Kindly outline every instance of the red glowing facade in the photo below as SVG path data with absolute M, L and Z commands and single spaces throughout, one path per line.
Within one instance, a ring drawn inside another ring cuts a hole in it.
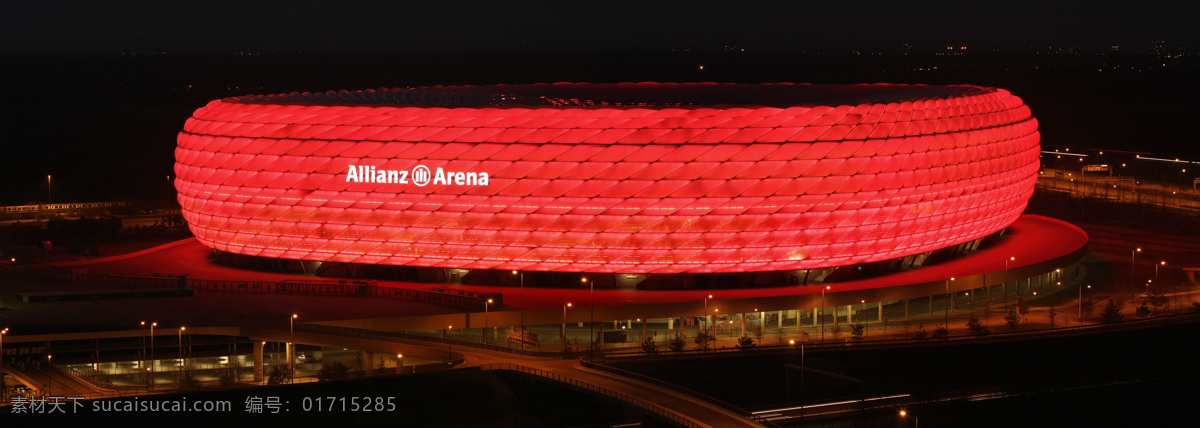
M 1038 167 L 1039 139 L 1036 121 L 1020 99 L 1001 89 L 966 86 L 643 84 L 571 84 L 425 88 L 242 97 L 214 101 L 196 111 L 179 135 L 175 166 L 180 204 L 194 234 L 206 246 L 232 253 L 285 259 L 460 268 L 643 273 L 772 271 L 850 265 L 919 254 L 986 236 L 1014 222 L 1033 192 Z

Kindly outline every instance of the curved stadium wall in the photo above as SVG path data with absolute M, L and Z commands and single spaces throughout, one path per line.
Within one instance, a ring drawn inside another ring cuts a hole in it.
M 213 101 L 193 114 L 178 137 L 175 182 L 185 217 L 199 242 L 219 251 L 272 258 L 454 268 L 580 272 L 683 273 L 776 271 L 852 265 L 919 254 L 981 238 L 1006 227 L 1020 215 L 1032 193 L 1038 168 L 1039 140 L 1036 121 L 1019 98 L 1001 89 L 970 86 L 635 83 L 631 84 L 549 84 L 410 88 L 236 97 Z

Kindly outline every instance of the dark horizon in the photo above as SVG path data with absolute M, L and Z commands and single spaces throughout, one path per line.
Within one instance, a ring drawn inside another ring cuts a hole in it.
M 342 2 L 334 9 L 324 2 L 296 1 L 285 6 L 217 0 L 198 6 L 193 4 L 134 1 L 109 4 L 71 0 L 52 3 L 7 3 L 0 7 L 0 38 L 7 40 L 0 53 L 75 53 L 160 51 L 220 52 L 241 51 L 284 52 L 372 52 L 379 53 L 464 51 L 537 52 L 649 51 L 746 49 L 761 52 L 790 52 L 899 46 L 974 46 L 1003 49 L 1056 45 L 1098 46 L 1145 41 L 1195 43 L 1198 35 L 1192 22 L 1200 6 L 1159 0 L 1143 1 L 1132 7 L 1127 2 L 1109 1 L 1051 3 L 1026 1 L 1008 2 L 1002 5 L 937 1 L 915 6 L 906 3 L 874 2 L 848 4 L 769 1 L 748 6 L 721 2 L 467 2 L 414 4 L 378 1 Z

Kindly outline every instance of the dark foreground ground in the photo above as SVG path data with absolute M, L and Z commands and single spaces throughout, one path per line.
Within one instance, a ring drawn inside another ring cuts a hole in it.
M 649 427 L 665 427 L 671 425 L 632 406 L 603 397 L 594 396 L 568 386 L 509 371 L 481 371 L 468 369 L 406 376 L 376 377 L 295 385 L 135 397 L 121 399 L 72 402 L 69 398 L 61 398 L 62 407 L 48 405 L 22 413 L 16 407 L 0 409 L 0 417 L 6 426 L 70 426 L 77 423 L 110 426 L 106 423 L 135 424 L 126 426 L 279 426 L 298 424 L 309 426 L 500 427 L 581 426 L 608 426 L 631 424 Z M 215 402 L 226 408 L 212 410 L 202 407 Z M 178 411 L 173 408 L 180 405 L 197 411 Z
M 897 394 L 911 394 L 903 404 L 870 411 L 844 414 L 835 419 L 818 422 L 814 426 L 902 426 L 916 423 L 912 418 L 899 420 L 899 409 L 920 417 L 921 427 L 950 426 L 1194 426 L 1197 413 L 1192 402 L 1200 385 L 1200 366 L 1194 340 L 1200 332 L 1200 324 L 1193 315 L 1188 319 L 1150 325 L 1135 329 L 1100 329 L 1084 334 L 1054 335 L 1022 340 L 994 339 L 956 343 L 873 348 L 857 347 L 806 351 L 806 366 L 862 381 L 858 383 L 807 371 L 804 404 L 860 399 Z M 800 405 L 800 350 L 790 352 L 737 354 L 720 357 L 660 358 L 610 362 L 616 366 L 687 387 L 753 411 Z

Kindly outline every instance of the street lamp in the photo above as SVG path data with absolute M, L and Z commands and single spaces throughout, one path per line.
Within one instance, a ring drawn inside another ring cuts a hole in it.
M 518 272 L 517 270 L 513 270 L 512 273 L 518 276 L 519 280 L 520 288 L 520 298 L 521 302 L 520 315 L 520 320 L 521 328 L 520 337 L 521 349 L 524 350 L 525 348 L 525 336 L 524 309 L 523 275 L 523 272 Z
M 488 311 L 489 305 L 493 303 L 493 299 L 487 299 L 485 303 L 485 325 L 482 332 L 482 337 L 484 345 L 488 344 L 486 337 L 486 331 L 488 328 Z
M 567 309 L 573 306 L 572 303 L 568 302 L 563 307 L 563 319 L 560 331 L 560 342 L 564 349 L 566 349 L 565 329 L 566 317 Z
M 48 195 L 47 204 L 50 204 L 52 201 L 52 188 L 51 175 L 47 175 L 48 191 Z
M 403 354 L 397 354 L 397 360 L 396 367 L 397 365 L 396 374 L 400 374 L 403 364 Z
M 1080 282 L 1079 289 L 1079 302 L 1077 311 L 1077 315 L 1081 324 L 1082 324 L 1082 291 L 1084 286 Z M 1090 289 L 1092 285 L 1087 285 L 1087 288 Z
M 293 313 L 289 318 L 289 342 L 286 346 L 286 353 L 288 358 L 289 376 L 289 383 L 294 383 L 295 361 L 294 328 L 294 321 L 298 318 L 298 314 Z
M 821 308 L 820 312 L 821 332 L 821 338 L 822 344 L 824 341 L 824 336 L 825 332 L 823 311 L 826 304 L 825 296 L 825 292 L 831 289 L 831 286 L 826 286 L 822 291 Z
M 47 354 L 47 395 L 52 395 L 52 380 L 51 378 L 53 371 L 51 362 L 52 356 L 51 354 Z
M 452 342 L 450 341 L 449 334 L 453 327 L 452 325 L 448 325 L 446 332 L 446 338 L 448 347 L 447 364 L 450 365 L 452 364 Z
M 944 316 L 945 319 L 944 324 L 948 332 L 949 325 L 948 322 L 948 315 L 950 306 L 950 302 L 946 302 L 944 311 L 945 315 Z M 952 299 L 953 298 L 949 291 L 949 283 L 957 278 L 951 277 L 945 281 L 945 287 L 946 295 Z
M 707 302 L 708 300 L 713 298 L 713 295 L 709 294 L 706 298 L 703 299 L 704 303 L 703 316 L 705 325 L 704 326 L 704 330 L 707 331 L 708 325 L 708 321 Z
M 157 325 L 156 321 L 149 323 L 150 331 L 150 353 L 149 368 L 148 385 L 153 386 L 154 351 L 154 329 Z M 148 324 L 144 321 L 141 321 L 139 324 L 144 326 Z
M 184 367 L 182 354 L 182 333 L 186 330 L 186 326 L 180 326 L 178 333 L 178 349 L 180 364 L 181 373 Z
M 1131 252 L 1131 275 L 1130 282 L 1131 288 L 1134 284 L 1135 278 L 1135 264 L 1136 254 L 1143 250 L 1139 247 L 1132 251 Z M 1134 291 L 1131 289 L 1131 293 Z M 1132 299 L 1132 294 L 1131 297 Z
M 0 373 L 3 373 L 4 364 L 3 341 L 3 335 L 7 334 L 9 328 L 5 328 L 0 331 Z
M 594 283 L 589 283 L 587 277 L 581 277 L 581 282 L 589 286 L 590 305 L 589 334 L 589 361 L 594 360 L 594 349 L 596 342 L 594 332 Z
M 3 336 L 8 333 L 8 328 L 4 328 L 3 330 L 0 330 L 0 377 L 4 377 L 4 363 L 3 340 Z M 5 387 L 2 393 L 0 393 L 0 401 L 4 402 L 8 402 L 8 391 L 6 385 L 0 385 L 0 387 Z
M 1005 264 L 1004 285 L 1002 286 L 1002 290 L 1005 295 L 1005 306 L 1007 309 L 1007 293 L 1006 289 L 1008 280 L 1008 276 L 1009 262 L 1011 261 L 1015 261 L 1015 257 L 1010 257 L 1005 260 Z M 1019 287 L 1018 285 L 1015 295 L 1019 296 Z

